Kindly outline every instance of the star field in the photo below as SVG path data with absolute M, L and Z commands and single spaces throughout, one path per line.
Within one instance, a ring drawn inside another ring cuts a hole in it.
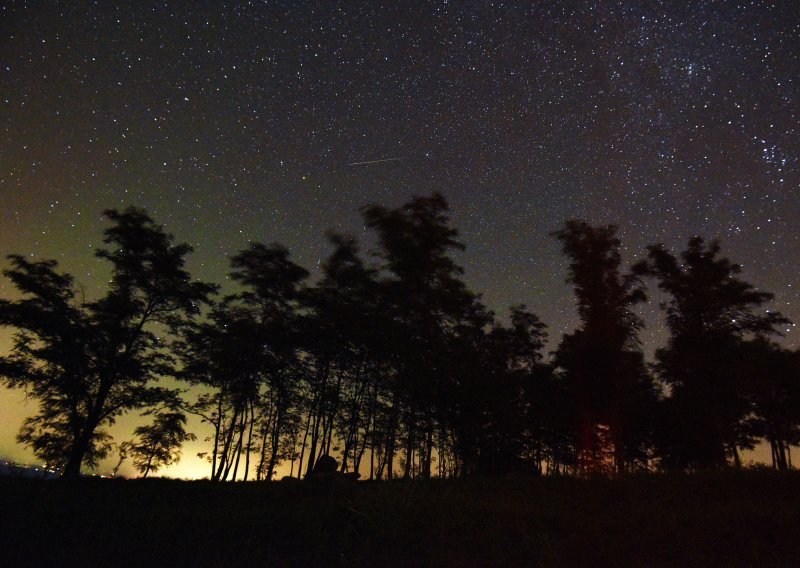
M 524 301 L 548 323 L 552 340 L 575 327 L 573 299 L 564 282 L 566 264 L 549 233 L 570 217 L 619 225 L 628 261 L 642 257 L 645 245 L 659 241 L 681 249 L 692 234 L 721 238 L 724 254 L 744 266 L 743 278 L 777 295 L 772 308 L 800 321 L 800 15 L 791 2 L 586 2 L 373 2 L 359 4 L 331 2 L 217 3 L 183 6 L 169 2 L 10 3 L 0 8 L 0 204 L 0 251 L 56 258 L 90 287 L 100 285 L 104 275 L 90 253 L 99 240 L 101 210 L 131 204 L 144 207 L 173 233 L 197 247 L 191 268 L 199 278 L 224 283 L 227 257 L 251 240 L 283 242 L 298 262 L 313 271 L 328 251 L 323 233 L 327 228 L 362 233 L 357 207 L 372 201 L 396 206 L 414 195 L 440 191 L 447 197 L 467 250 L 458 259 L 466 267 L 466 280 L 497 311 Z M 642 309 L 649 326 L 641 336 L 650 352 L 664 340 L 655 301 Z M 797 328 L 787 327 L 786 344 L 800 347 Z M 13 295 L 7 282 L 1 283 L 0 297 Z

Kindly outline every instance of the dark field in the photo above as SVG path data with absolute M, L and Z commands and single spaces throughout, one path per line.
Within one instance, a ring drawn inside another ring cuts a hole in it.
M 283 565 L 474 566 L 486 565 L 613 566 L 797 566 L 800 561 L 800 476 L 796 473 L 734 472 L 691 476 L 645 476 L 614 481 L 561 479 L 358 483 L 298 482 L 230 484 L 160 480 L 129 481 L 89 479 L 74 483 L 0 478 L 0 566 L 279 566 Z

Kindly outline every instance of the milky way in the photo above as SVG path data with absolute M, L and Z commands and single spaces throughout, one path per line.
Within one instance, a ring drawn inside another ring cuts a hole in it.
M 744 267 L 744 278 L 777 295 L 772 308 L 800 321 L 800 92 L 800 13 L 792 3 L 674 2 L 606 2 L 495 2 L 367 3 L 303 2 L 230 4 L 217 2 L 187 8 L 165 3 L 18 3 L 1 7 L 0 82 L 0 253 L 18 252 L 57 258 L 91 290 L 105 275 L 90 254 L 99 241 L 101 210 L 131 204 L 146 207 L 160 224 L 197 248 L 191 268 L 198 277 L 224 283 L 228 255 L 252 240 L 284 242 L 298 262 L 314 270 L 329 251 L 322 232 L 329 228 L 362 234 L 357 207 L 372 201 L 396 206 L 414 195 L 440 191 L 449 199 L 467 251 L 459 256 L 468 283 L 498 312 L 524 301 L 548 323 L 554 340 L 575 326 L 573 299 L 564 283 L 565 263 L 549 233 L 569 217 L 620 225 L 627 261 L 636 260 L 653 241 L 681 248 L 692 234 L 721 238 L 724 253 Z M 642 309 L 649 326 L 642 336 L 650 351 L 664 339 L 655 303 Z M 800 333 L 788 326 L 787 345 L 798 346 Z M 13 294 L 3 281 L 0 296 Z

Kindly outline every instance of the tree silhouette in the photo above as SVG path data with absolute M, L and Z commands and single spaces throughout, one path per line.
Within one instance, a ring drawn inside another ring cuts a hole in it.
M 616 226 L 595 227 L 575 219 L 554 233 L 567 259 L 581 325 L 563 336 L 552 358 L 545 357 L 546 325 L 523 305 L 513 306 L 506 319 L 497 318 L 466 285 L 452 253 L 463 249 L 443 196 L 415 197 L 395 209 L 373 204 L 360 209 L 366 227 L 373 232 L 377 248 L 364 258 L 356 238 L 328 232 L 332 249 L 315 284 L 305 284 L 309 275 L 280 244 L 252 243 L 232 256 L 230 279 L 238 288 L 214 303 L 208 298 L 217 287 L 192 280 L 182 266 L 191 247 L 177 244 L 140 209 L 105 212 L 113 224 L 103 233 L 106 246 L 96 254 L 111 265 L 110 288 L 97 300 L 87 300 L 80 286 L 54 262 L 11 255 L 5 272 L 22 296 L 17 301 L 0 300 L 0 324 L 16 329 L 12 352 L 0 360 L 0 376 L 5 385 L 23 388 L 39 403 L 39 411 L 24 422 L 17 438 L 67 478 L 79 475 L 81 465 L 93 466 L 115 446 L 105 429 L 125 412 L 139 410 L 154 421 L 135 430 L 137 440 L 119 444 L 120 464 L 129 455 L 144 477 L 177 460 L 182 442 L 195 438 L 185 427 L 185 412 L 194 413 L 210 426 L 208 457 L 211 480 L 272 479 L 281 463 L 288 463 L 290 476 L 306 476 L 323 456 L 340 463 L 342 472 L 369 471 L 368 478 L 416 478 L 522 474 L 617 474 L 654 467 L 692 469 L 722 466 L 761 439 L 769 441 L 775 469 L 791 468 L 791 446 L 800 442 L 800 355 L 769 340 L 786 318 L 761 307 L 773 297 L 739 278 L 739 267 L 720 255 L 719 245 L 695 237 L 678 257 L 659 244 L 629 273 L 624 272 Z M 654 278 L 668 299 L 661 304 L 672 336 L 648 369 L 637 335 L 643 323 L 632 309 L 645 299 L 644 277 Z M 167 376 L 188 381 L 196 398 L 190 403 L 157 382 Z
M 714 241 L 707 245 L 701 237 L 693 237 L 679 259 L 662 245 L 650 245 L 648 258 L 635 266 L 636 273 L 655 278 L 660 289 L 671 297 L 662 305 L 671 334 L 668 345 L 658 350 L 656 356 L 659 376 L 670 387 L 671 395 L 666 401 L 660 445 L 664 463 L 669 466 L 699 468 L 724 466 L 730 457 L 739 462 L 738 449 L 753 447 L 754 433 L 745 420 L 752 409 L 745 384 L 751 379 L 744 342 L 753 337 L 776 334 L 775 325 L 788 321 L 778 312 L 755 310 L 773 298 L 771 294 L 756 289 L 750 284 L 738 278 L 740 267 L 720 255 L 720 244 Z
M 212 462 L 212 480 L 224 480 L 238 475 L 241 458 L 245 480 L 249 474 L 251 453 L 257 450 L 260 455 L 257 471 L 258 478 L 271 479 L 277 464 L 291 453 L 283 438 L 293 430 L 298 388 L 304 372 L 299 356 L 299 304 L 301 296 L 300 282 L 308 275 L 307 271 L 290 261 L 288 250 L 277 244 L 251 243 L 248 248 L 231 257 L 231 279 L 243 285 L 243 291 L 227 297 L 210 312 L 208 320 L 185 330 L 183 347 L 184 371 L 182 375 L 187 381 L 213 388 L 211 392 L 203 394 L 189 410 L 201 416 L 214 427 Z
M 297 392 L 305 371 L 299 357 L 300 346 L 298 312 L 301 299 L 301 283 L 308 275 L 307 271 L 289 260 L 289 251 L 280 245 L 265 246 L 259 243 L 251 243 L 250 247 L 242 251 L 231 259 L 232 270 L 231 278 L 245 286 L 245 290 L 234 298 L 262 330 L 257 336 L 262 340 L 259 349 L 266 386 L 266 401 L 271 410 L 267 441 L 264 437 L 262 444 L 269 443 L 268 460 L 260 464 L 259 471 L 267 480 L 272 478 L 276 465 L 286 457 L 281 444 L 284 434 L 291 430 L 291 424 L 297 417 L 292 413 L 297 404 Z
M 781 347 L 773 342 L 762 339 L 757 339 L 744 345 L 747 368 L 750 376 L 745 388 L 746 396 L 752 404 L 753 414 L 747 418 L 754 435 L 765 439 L 770 445 L 773 468 L 781 470 L 792 468 L 790 446 L 800 444 L 800 351 L 792 351 Z
M 370 442 L 374 442 L 375 434 L 374 423 L 384 390 L 382 383 L 383 317 L 378 305 L 378 287 L 375 270 L 367 267 L 359 256 L 359 245 L 353 237 L 328 232 L 328 240 L 335 246 L 331 256 L 322 264 L 323 276 L 318 285 L 307 292 L 308 304 L 312 312 L 306 332 L 307 346 L 314 359 L 315 372 L 311 373 L 306 394 L 306 421 L 300 454 L 301 467 L 308 448 L 307 473 L 321 456 L 331 453 L 335 430 L 341 436 L 342 450 L 341 469 L 346 472 L 351 467 L 357 471 Z M 374 460 L 374 446 L 369 459 Z
M 646 460 L 645 450 L 647 435 L 647 424 L 639 424 L 634 418 L 648 415 L 640 410 L 655 401 L 655 391 L 646 370 L 636 334 L 642 325 L 641 321 L 630 308 L 646 298 L 637 275 L 621 273 L 620 243 L 615 226 L 593 227 L 582 221 L 571 220 L 562 229 L 552 234 L 562 243 L 562 250 L 570 260 L 568 281 L 574 285 L 581 327 L 573 333 L 563 336 L 556 355 L 556 363 L 563 369 L 573 400 L 577 431 L 579 469 L 584 473 L 591 473 L 610 468 L 622 473 L 631 462 Z
M 538 397 L 545 394 L 539 383 L 549 381 L 551 368 L 542 363 L 546 339 L 545 326 L 536 315 L 526 310 L 524 304 L 510 308 L 510 325 L 506 327 L 495 323 L 486 337 L 486 345 L 482 394 L 482 434 L 477 444 L 479 451 L 478 471 L 482 473 L 501 474 L 512 472 L 518 473 L 540 471 L 540 463 L 544 452 L 542 432 L 536 428 L 536 421 L 541 418 L 532 406 L 541 401 Z
M 463 271 L 449 255 L 452 250 L 463 250 L 463 245 L 457 239 L 458 231 L 450 225 L 447 202 L 440 194 L 416 198 L 393 210 L 374 204 L 361 209 L 365 224 L 377 233 L 378 245 L 377 256 L 380 260 L 382 305 L 388 317 L 384 336 L 393 353 L 393 384 L 388 416 L 384 426 L 383 460 L 379 467 L 391 478 L 398 441 L 403 446 L 402 467 L 404 478 L 418 473 L 423 477 L 430 476 L 438 422 L 444 418 L 442 390 L 447 377 L 444 363 L 449 333 L 475 301 L 475 295 L 469 292 L 460 277 Z
M 86 421 L 93 408 L 93 388 L 96 381 L 91 349 L 93 321 L 90 309 L 81 302 L 72 276 L 57 271 L 57 261 L 31 261 L 13 254 L 10 258 L 12 267 L 3 272 L 23 295 L 23 299 L 16 301 L 0 301 L 0 324 L 16 328 L 12 354 L 0 361 L 0 371 L 6 384 L 12 387 L 26 388 L 29 395 L 39 402 L 39 413 L 26 419 L 18 437 L 19 441 L 26 444 L 52 468 L 62 470 L 72 455 L 71 448 L 80 444 L 81 460 L 92 466 L 110 451 L 109 435 L 95 427 L 88 436 L 84 435 Z
M 135 468 L 146 478 L 150 472 L 155 472 L 180 460 L 180 448 L 184 442 L 195 440 L 196 436 L 185 431 L 186 416 L 182 413 L 174 411 L 157 413 L 154 420 L 150 425 L 137 427 L 134 432 L 136 439 L 123 448 L 126 455 L 131 457 Z
M 193 280 L 183 268 L 185 258 L 192 248 L 185 244 L 172 245 L 173 238 L 157 225 L 141 210 L 130 208 L 123 211 L 109 210 L 104 213 L 114 224 L 104 232 L 105 247 L 95 254 L 111 264 L 110 288 L 99 300 L 88 302 L 78 293 L 72 276 L 59 272 L 56 261 L 29 261 L 20 256 L 10 256 L 12 267 L 4 272 L 24 296 L 18 301 L 0 301 L 0 324 L 18 329 L 11 355 L 3 360 L 0 369 L 8 386 L 25 388 L 39 403 L 39 413 L 27 419 L 18 438 L 33 448 L 37 455 L 63 470 L 63 477 L 78 477 L 82 464 L 93 465 L 109 451 L 109 439 L 102 426 L 112 424 L 119 415 L 131 410 L 147 408 L 174 398 L 175 393 L 155 385 L 159 378 L 174 374 L 173 359 L 163 332 L 175 331 L 190 317 L 197 314 L 200 306 L 216 287 Z

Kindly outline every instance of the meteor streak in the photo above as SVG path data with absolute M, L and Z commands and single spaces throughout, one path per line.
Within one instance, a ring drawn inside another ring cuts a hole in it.
M 357 162 L 346 164 L 349 166 L 365 165 L 386 162 L 397 161 L 404 160 L 404 157 L 397 157 L 395 158 L 390 158 L 374 160 Z

